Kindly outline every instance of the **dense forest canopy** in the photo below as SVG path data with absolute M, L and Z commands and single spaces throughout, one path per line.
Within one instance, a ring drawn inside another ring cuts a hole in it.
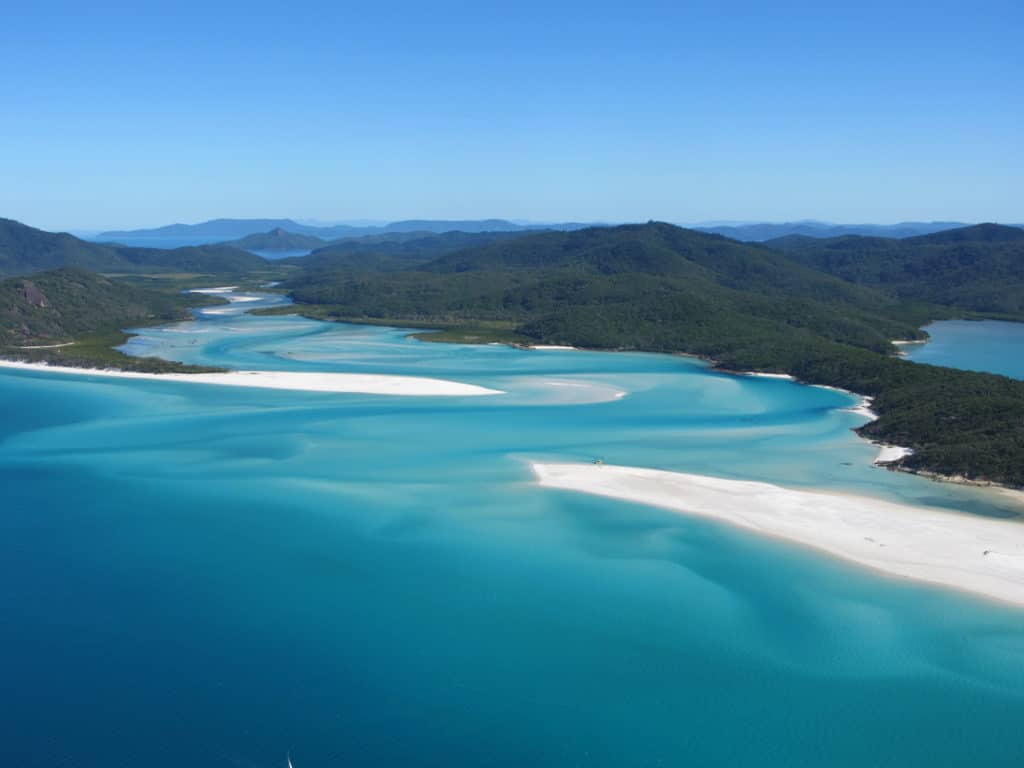
M 801 263 L 851 282 L 879 289 L 903 300 L 927 302 L 1024 320 L 1024 229 L 993 224 L 983 224 L 923 236 L 901 239 L 849 236 L 830 239 L 791 237 L 767 242 Z

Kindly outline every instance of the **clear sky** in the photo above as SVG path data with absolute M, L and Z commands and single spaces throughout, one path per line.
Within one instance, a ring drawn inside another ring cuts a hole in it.
M 913 219 L 1024 221 L 1024 4 L 1019 0 L 963 1 L 645 2 L 362 2 L 52 2 L 37 0 L 5 6 L 0 32 L 0 215 L 49 229 L 150 226 L 224 216 L 358 219 L 505 217 L 538 220 L 790 220 L 803 218 L 882 223 Z

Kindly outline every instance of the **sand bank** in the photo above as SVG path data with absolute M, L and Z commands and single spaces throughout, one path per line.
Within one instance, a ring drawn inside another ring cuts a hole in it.
M 374 394 L 404 396 L 470 396 L 504 394 L 500 391 L 469 384 L 434 378 L 388 375 L 337 373 L 269 371 L 233 371 L 221 373 L 150 373 L 127 371 L 89 369 L 0 360 L 0 368 L 5 368 L 85 376 L 167 381 L 255 388 L 319 392 Z
M 743 372 L 738 375 L 761 378 L 778 379 L 792 381 L 796 381 L 795 377 L 789 374 L 762 372 Z
M 805 545 L 884 573 L 949 587 L 1024 606 L 1024 523 L 894 503 L 852 494 L 788 489 L 767 483 L 727 480 L 697 475 L 621 466 L 534 463 L 530 465 L 541 486 L 606 496 L 708 518 Z
M 879 444 L 880 448 L 879 453 L 873 463 L 877 465 L 891 463 L 906 457 L 913 453 L 912 449 L 904 447 L 891 445 Z
M 528 349 L 537 350 L 578 350 L 578 348 L 572 346 L 562 345 L 531 345 Z
M 229 293 L 237 289 L 238 286 L 220 286 L 222 287 L 217 287 L 201 289 L 193 289 L 189 291 L 191 293 L 215 295 Z

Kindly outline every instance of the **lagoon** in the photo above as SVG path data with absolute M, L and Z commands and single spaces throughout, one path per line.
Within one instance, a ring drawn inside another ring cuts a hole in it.
M 997 321 L 974 321 L 957 320 L 935 322 L 925 328 L 931 338 L 925 343 L 904 345 L 902 349 L 908 359 L 921 363 L 1002 374 L 1013 378 L 1024 379 L 1024 323 Z
M 871 467 L 877 450 L 849 430 L 863 422 L 850 395 L 776 379 L 726 375 L 684 357 L 424 343 L 399 330 L 243 314 L 282 299 L 253 293 L 253 301 L 199 311 L 196 321 L 140 331 L 127 351 L 246 370 L 421 375 L 504 392 L 489 397 L 416 397 L 284 391 L 0 370 L 5 417 L 0 428 L 0 646 L 5 707 L 0 733 L 12 765 L 283 765 L 286 752 L 302 766 L 740 765 L 805 766 L 1009 765 L 1024 758 L 1017 732 L 1024 710 L 1024 611 L 926 584 L 887 577 L 800 547 L 653 507 L 537 486 L 529 462 L 594 461 L 861 494 L 887 501 L 1010 519 L 1022 513 L 1019 501 L 996 490 L 950 486 Z

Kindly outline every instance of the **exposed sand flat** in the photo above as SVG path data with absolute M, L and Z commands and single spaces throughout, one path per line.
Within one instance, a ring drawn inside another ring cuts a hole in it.
M 912 454 L 912 449 L 904 447 L 891 445 L 880 445 L 880 450 L 878 455 L 873 462 L 876 464 L 882 464 L 894 462 Z
M 220 294 L 229 293 L 237 289 L 238 286 L 222 286 L 218 287 L 201 289 L 193 289 L 188 292 L 200 294 Z
M 901 504 L 850 494 L 797 490 L 759 482 L 738 481 L 666 471 L 606 465 L 534 463 L 530 465 L 541 486 L 607 496 L 717 520 L 809 546 L 885 573 L 937 584 L 1024 606 L 1024 523 Z
M 879 415 L 871 408 L 873 401 L 871 397 L 863 397 L 860 403 L 856 406 L 843 409 L 848 412 L 857 414 L 864 417 L 869 421 L 876 421 Z
M 505 394 L 501 391 L 469 384 L 434 378 L 388 375 L 339 373 L 264 371 L 233 371 L 221 373 L 150 373 L 127 371 L 89 369 L 0 360 L 0 368 L 8 368 L 84 376 L 155 380 L 256 388 L 316 392 L 353 393 L 404 396 L 472 396 Z
M 797 380 L 792 375 L 779 373 L 757 372 L 744 372 L 739 375 L 742 375 L 751 377 L 775 379 L 793 381 Z

